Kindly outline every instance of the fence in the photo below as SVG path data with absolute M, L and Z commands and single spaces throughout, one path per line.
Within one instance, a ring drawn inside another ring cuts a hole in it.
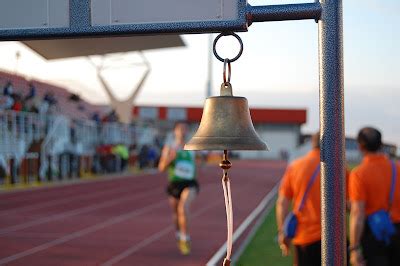
M 153 131 L 146 126 L 129 125 L 117 123 L 98 123 L 88 120 L 73 120 L 61 115 L 42 115 L 25 112 L 3 111 L 0 115 L 0 184 L 26 184 L 32 182 L 39 182 L 61 180 L 89 175 L 93 172 L 102 172 L 99 166 L 99 156 L 96 152 L 96 148 L 100 145 L 113 145 L 122 144 L 128 147 L 145 142 L 154 137 Z M 120 158 L 116 157 L 116 170 L 121 170 Z

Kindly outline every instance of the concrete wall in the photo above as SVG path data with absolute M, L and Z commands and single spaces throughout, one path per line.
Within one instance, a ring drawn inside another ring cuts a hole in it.
M 289 124 L 287 125 L 283 124 L 271 125 L 259 124 L 254 126 L 261 139 L 262 139 L 267 143 L 270 150 L 268 151 L 238 151 L 240 158 L 251 159 L 282 159 L 282 152 L 286 151 L 289 155 L 295 150 L 299 143 L 300 135 L 300 125 L 295 125 Z

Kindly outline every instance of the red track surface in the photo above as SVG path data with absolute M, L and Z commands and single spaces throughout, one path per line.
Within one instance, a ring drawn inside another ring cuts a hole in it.
M 201 192 L 192 205 L 191 233 L 192 241 L 192 253 L 188 256 L 181 256 L 176 247 L 170 211 L 165 194 L 166 177 L 162 174 L 144 175 L 75 184 L 72 185 L 0 194 L 0 265 L 60 266 L 65 265 L 175 265 L 204 265 L 226 240 L 226 222 L 222 190 L 220 181 L 221 171 L 216 167 L 206 167 L 200 173 Z M 231 171 L 235 227 L 239 226 L 278 181 L 282 174 L 285 164 L 276 162 L 249 162 L 239 161 L 234 163 Z

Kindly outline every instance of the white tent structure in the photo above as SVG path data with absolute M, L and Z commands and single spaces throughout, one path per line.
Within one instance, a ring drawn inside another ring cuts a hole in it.
M 21 42 L 47 60 L 52 60 L 72 58 L 87 57 L 90 61 L 96 70 L 98 80 L 107 94 L 112 107 L 116 112 L 121 122 L 128 123 L 132 121 L 132 110 L 134 102 L 137 97 L 151 70 L 150 64 L 142 52 L 146 50 L 181 47 L 186 46 L 179 35 L 161 35 L 159 36 L 133 36 L 119 37 L 97 38 L 65 39 L 25 41 Z M 145 66 L 146 70 L 138 84 L 132 90 L 126 99 L 118 100 L 112 91 L 110 85 L 106 80 L 103 74 L 104 69 L 110 67 L 104 64 L 106 58 L 114 55 L 129 52 L 139 52 L 142 60 L 139 64 L 134 65 Z M 100 63 L 91 60 L 91 56 L 100 56 L 103 58 Z

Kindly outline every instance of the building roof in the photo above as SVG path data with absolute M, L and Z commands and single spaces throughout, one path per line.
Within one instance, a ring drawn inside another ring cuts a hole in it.
M 178 47 L 186 46 L 179 35 L 160 35 L 158 36 L 136 36 L 116 37 L 94 38 L 67 39 L 45 40 L 23 41 L 21 42 L 46 59 L 48 60 L 69 58 L 85 56 L 110 54 L 111 53 L 118 53 L 149 50 L 156 49 Z
M 163 106 L 159 107 L 149 106 L 136 106 L 133 110 L 134 117 L 138 117 L 143 119 L 166 120 L 185 120 L 189 122 L 200 122 L 202 116 L 203 108 L 197 107 L 169 107 Z M 284 124 L 295 124 L 300 125 L 306 123 L 306 119 L 307 113 L 305 109 L 281 109 L 251 108 L 250 111 L 253 123 Z

